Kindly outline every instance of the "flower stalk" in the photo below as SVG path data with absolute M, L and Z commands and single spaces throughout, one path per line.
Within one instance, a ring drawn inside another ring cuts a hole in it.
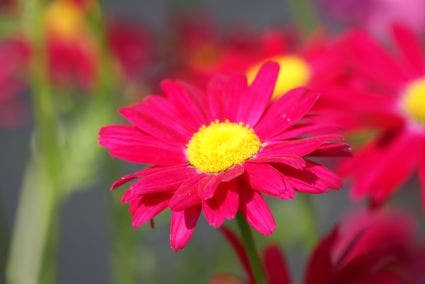
M 267 283 L 266 280 L 264 271 L 261 260 L 258 253 L 255 242 L 253 237 L 252 232 L 248 224 L 244 218 L 241 213 L 238 213 L 236 218 L 237 222 L 241 235 L 243 243 L 245 247 L 250 264 L 255 278 L 256 284 L 263 284 Z

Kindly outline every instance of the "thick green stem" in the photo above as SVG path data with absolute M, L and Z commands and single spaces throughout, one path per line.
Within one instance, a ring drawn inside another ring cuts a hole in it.
M 22 22 L 32 43 L 33 51 L 29 69 L 30 73 L 30 84 L 33 102 L 35 127 L 35 146 L 32 160 L 26 172 L 18 208 L 14 231 L 12 237 L 9 257 L 7 265 L 7 275 L 8 283 L 14 284 L 29 283 L 56 283 L 57 229 L 57 211 L 60 198 L 59 192 L 60 160 L 59 138 L 55 108 L 47 70 L 47 61 L 45 57 L 44 41 L 42 29 L 41 14 L 43 10 L 39 1 L 33 0 L 21 1 L 23 8 L 23 17 Z
M 255 278 L 256 284 L 265 284 L 266 280 L 262 263 L 258 253 L 252 233 L 249 226 L 244 217 L 239 212 L 236 218 L 241 235 L 243 243 L 245 247 L 250 263 L 253 273 Z
M 304 35 L 307 35 L 313 31 L 318 25 L 319 21 L 314 8 L 310 0 L 287 0 L 288 7 L 290 11 L 293 21 L 299 29 Z

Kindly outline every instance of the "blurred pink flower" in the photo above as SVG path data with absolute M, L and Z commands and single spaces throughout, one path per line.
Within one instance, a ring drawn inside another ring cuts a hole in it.
M 421 0 L 334 0 L 316 0 L 322 8 L 323 12 L 329 14 L 339 20 L 346 23 L 367 29 L 375 34 L 386 35 L 387 31 L 391 25 L 395 23 L 405 25 L 417 32 L 425 32 L 425 1 Z
M 356 31 L 349 33 L 343 43 L 352 73 L 352 77 L 343 84 L 336 86 L 341 91 L 327 93 L 322 97 L 327 97 L 328 107 L 327 113 L 334 119 L 340 122 L 347 130 L 371 132 L 370 139 L 362 142 L 359 148 L 354 153 L 354 157 L 343 164 L 341 168 L 341 173 L 351 178 L 354 183 L 350 194 L 356 199 L 368 197 L 373 205 L 379 205 L 385 201 L 411 177 L 416 173 L 420 180 L 422 199 L 425 207 L 425 49 L 420 40 L 411 30 L 402 26 L 394 26 L 393 33 L 394 46 L 387 49 L 364 31 Z
M 98 50 L 85 20 L 85 8 L 82 4 L 72 0 L 57 0 L 50 3 L 45 12 L 44 17 L 44 25 L 50 75 L 54 83 L 65 87 L 76 86 L 86 89 L 90 88 L 96 79 L 98 74 Z
M 18 95 L 24 90 L 26 84 L 24 78 L 30 54 L 30 48 L 27 42 L 18 38 L 11 38 L 0 42 L 0 127 L 8 127 L 13 126 L 20 122 L 24 115 L 24 104 L 22 100 Z
M 107 28 L 107 37 L 109 45 L 113 55 L 117 60 L 121 71 L 125 78 L 132 80 L 139 80 L 148 65 L 152 61 L 153 49 L 153 36 L 147 29 L 134 23 L 111 21 Z

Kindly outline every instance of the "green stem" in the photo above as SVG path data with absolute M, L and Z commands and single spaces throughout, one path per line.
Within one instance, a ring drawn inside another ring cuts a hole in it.
M 292 19 L 301 32 L 305 35 L 309 34 L 319 25 L 319 21 L 314 8 L 310 0 L 287 0 L 288 7 L 290 11 Z
M 6 221 L 4 214 L 3 201 L 1 194 L 0 195 L 0 271 L 5 271 L 5 263 L 7 254 L 7 250 L 9 241 L 9 231 L 7 230 Z
M 252 233 L 249 226 L 244 217 L 239 212 L 236 218 L 239 229 L 241 234 L 242 240 L 246 250 L 251 266 L 255 279 L 256 284 L 265 284 L 266 280 L 262 263 L 258 253 Z
M 33 53 L 29 67 L 30 75 L 30 84 L 33 100 L 36 141 L 32 160 L 27 168 L 20 198 L 7 267 L 7 275 L 8 283 L 55 283 L 56 276 L 57 236 L 57 213 L 60 199 L 59 184 L 61 159 L 56 114 L 47 68 L 47 61 L 45 52 L 41 16 L 43 9 L 42 4 L 36 0 L 21 1 L 23 6 L 22 21 L 28 37 L 32 41 Z

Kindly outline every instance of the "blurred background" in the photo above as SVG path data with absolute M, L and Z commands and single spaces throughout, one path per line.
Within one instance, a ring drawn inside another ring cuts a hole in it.
M 108 189 L 113 180 L 137 167 L 115 161 L 96 145 L 98 126 L 120 121 L 116 111 L 119 107 L 138 100 L 143 96 L 157 91 L 157 83 L 165 76 L 178 78 L 182 67 L 178 60 L 186 46 L 178 41 L 189 41 L 184 31 L 220 37 L 233 33 L 249 35 L 251 41 L 255 41 L 256 34 L 268 29 L 291 30 L 301 17 L 313 18 L 300 29 L 322 28 L 336 33 L 356 23 L 370 7 L 360 6 L 359 2 L 386 2 L 382 1 L 339 1 L 345 3 L 331 12 L 324 6 L 326 1 L 298 1 L 269 0 L 197 1 L 162 0 L 152 1 L 109 0 L 94 4 L 89 0 L 80 2 L 84 20 L 77 19 L 80 12 L 70 11 L 66 7 L 44 8 L 49 1 L 23 1 L 19 2 L 0 0 L 0 83 L 2 92 L 13 92 L 14 100 L 0 95 L 0 109 L 3 113 L 0 129 L 0 266 L 0 283 L 5 283 L 5 267 L 19 204 L 24 190 L 44 183 L 31 176 L 37 166 L 38 140 L 56 141 L 61 150 L 49 154 L 54 158 L 61 155 L 54 167 L 57 188 L 64 191 L 57 206 L 49 212 L 58 226 L 47 234 L 57 234 L 57 283 L 206 283 L 213 274 L 227 272 L 244 274 L 235 255 L 219 231 L 212 228 L 201 218 L 193 239 L 184 250 L 174 253 L 168 245 L 168 214 L 163 214 L 155 220 L 154 228 L 147 226 L 137 230 L 132 230 L 127 206 L 120 205 L 121 189 L 110 193 Z M 265 242 L 273 242 L 283 245 L 294 279 L 301 279 L 307 256 L 314 242 L 311 235 L 312 226 L 303 212 L 302 203 L 270 200 L 279 229 L 265 240 L 255 233 L 261 247 Z M 346 213 L 365 204 L 349 202 L 348 191 L 344 189 L 312 198 L 318 223 L 314 225 L 320 235 L 327 233 Z M 417 216 L 422 216 L 417 180 L 413 180 L 390 202 Z M 59 131 L 49 127 L 49 118 L 37 113 L 40 106 L 48 109 L 44 101 L 32 98 L 34 91 L 51 94 Z M 83 40 L 74 47 L 55 41 L 54 36 L 74 37 L 74 22 L 79 24 L 78 38 Z M 29 46 L 28 42 L 49 38 L 30 23 L 52 30 L 52 41 L 42 47 L 40 43 Z M 35 221 L 26 219 L 24 238 L 30 239 L 40 227 Z M 386 19 L 381 19 L 370 29 L 379 36 Z M 37 64 L 47 54 L 58 57 L 44 67 Z M 30 195 L 26 200 L 27 208 L 38 207 L 37 199 Z M 44 124 L 45 138 L 35 134 L 36 126 Z M 4 75 L 11 69 L 19 69 L 18 75 Z M 424 28 L 421 19 L 411 24 Z M 343 15 L 349 10 L 354 15 L 349 19 Z M 224 37 L 220 44 L 234 44 Z M 52 79 L 49 73 L 48 68 L 54 68 Z M 393 11 L 387 17 L 399 17 Z M 317 26 L 316 17 L 320 19 L 321 27 Z M 45 46 L 48 53 L 39 52 Z M 306 8 L 301 6 L 310 4 L 315 6 Z M 46 151 L 54 151 L 51 144 Z

